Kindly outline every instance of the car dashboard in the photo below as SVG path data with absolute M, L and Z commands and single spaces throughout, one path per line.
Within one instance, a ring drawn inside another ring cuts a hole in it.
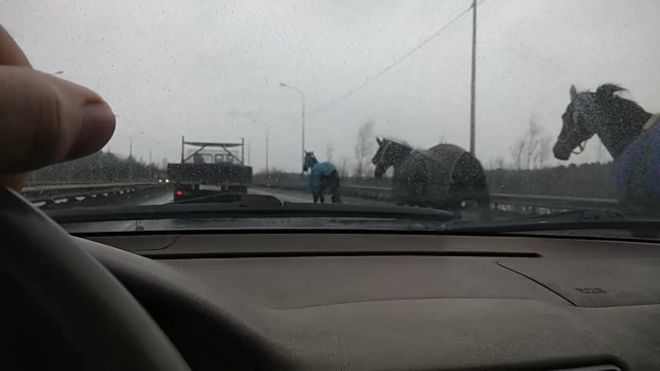
M 660 249 L 653 243 L 543 237 L 430 235 L 365 233 L 205 233 L 159 235 L 141 234 L 80 236 L 77 240 L 127 287 L 167 334 L 193 370 L 237 369 L 244 370 L 587 370 L 660 370 Z

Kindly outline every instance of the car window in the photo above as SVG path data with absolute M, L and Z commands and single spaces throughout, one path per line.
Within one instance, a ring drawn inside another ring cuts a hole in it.
M 91 0 L 27 0 L 0 4 L 0 21 L 22 46 L 36 69 L 91 87 L 105 98 L 116 113 L 117 131 L 109 143 L 95 155 L 31 172 L 25 194 L 46 210 L 100 206 L 131 207 L 140 205 L 122 193 L 101 203 L 82 186 L 92 184 L 108 190 L 139 185 L 145 204 L 168 204 L 217 192 L 274 196 L 288 202 L 352 204 L 366 208 L 382 205 L 449 210 L 463 220 L 477 223 L 578 210 L 612 210 L 633 218 L 656 218 L 660 196 L 660 115 L 660 83 L 657 20 L 660 4 L 655 1 L 546 0 L 532 1 L 513 0 L 385 1 L 226 2 L 170 0 L 109 1 Z M 214 164 L 205 170 L 187 165 Z

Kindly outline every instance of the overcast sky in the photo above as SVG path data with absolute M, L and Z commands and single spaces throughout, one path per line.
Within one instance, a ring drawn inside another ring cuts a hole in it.
M 270 126 L 270 166 L 300 172 L 301 98 L 296 92 L 278 86 L 281 81 L 303 90 L 307 100 L 307 150 L 313 150 L 325 161 L 327 142 L 335 148 L 335 162 L 344 157 L 354 160 L 355 141 L 359 125 L 370 119 L 376 123 L 376 134 L 400 138 L 425 149 L 442 140 L 469 148 L 471 13 L 467 14 L 411 56 L 350 97 L 327 105 L 357 87 L 397 60 L 471 5 L 471 0 L 298 0 L 282 2 L 271 0 L 237 1 L 205 0 L 0 0 L 0 21 L 19 42 L 36 68 L 48 72 L 64 71 L 63 77 L 95 89 L 110 103 L 118 117 L 117 131 L 109 146 L 112 152 L 127 155 L 132 136 L 134 156 L 148 159 L 150 149 L 155 162 L 179 159 L 181 135 L 191 140 L 238 141 L 242 137 L 251 142 L 251 162 L 257 171 L 265 167 L 265 135 L 263 126 L 251 123 L 255 119 Z M 511 161 L 510 148 L 523 133 L 531 116 L 555 139 L 561 127 L 561 115 L 569 101 L 569 85 L 574 84 L 580 89 L 593 89 L 605 82 L 621 83 L 648 112 L 660 112 L 660 0 L 487 0 L 478 8 L 477 105 L 477 155 L 487 167 L 496 156 Z M 598 160 L 598 139 L 593 139 L 584 154 L 571 159 L 574 163 Z

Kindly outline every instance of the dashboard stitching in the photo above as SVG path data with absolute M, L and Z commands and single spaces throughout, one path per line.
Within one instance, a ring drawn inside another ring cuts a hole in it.
M 572 301 L 557 291 L 551 288 L 545 284 L 533 278 L 515 270 L 508 267 L 502 264 L 498 261 L 497 264 L 499 266 L 514 273 L 524 277 L 530 280 L 543 287 L 552 292 L 558 296 L 562 298 L 572 305 L 576 307 L 578 306 Z

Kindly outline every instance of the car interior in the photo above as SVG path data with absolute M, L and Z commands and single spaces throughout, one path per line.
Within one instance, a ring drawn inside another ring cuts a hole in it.
M 14 192 L 0 190 L 0 221 L 5 235 L 0 263 L 4 296 L 2 369 L 191 370 L 586 370 L 660 370 L 660 285 L 656 284 L 660 268 L 660 251 L 655 243 L 587 238 L 508 235 L 460 235 L 429 233 L 286 230 L 259 233 L 235 231 L 201 231 L 102 233 L 70 235 Z

